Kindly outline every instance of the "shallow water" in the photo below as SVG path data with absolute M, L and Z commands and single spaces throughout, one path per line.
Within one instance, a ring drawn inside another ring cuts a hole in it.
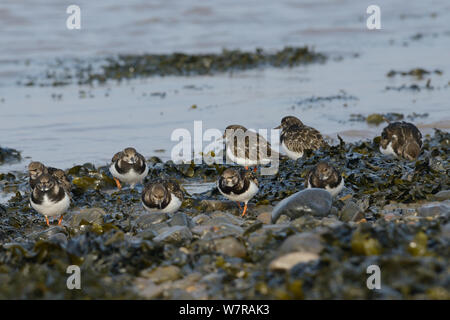
M 65 28 L 65 8 L 56 0 L 35 6 L 31 1 L 3 1 L 0 14 L 0 145 L 18 149 L 26 159 L 18 164 L 0 166 L 0 172 L 24 169 L 30 159 L 42 161 L 48 165 L 64 168 L 87 162 L 102 165 L 109 161 L 114 153 L 127 146 L 134 146 L 147 157 L 155 155 L 167 161 L 175 143 L 169 138 L 175 128 L 185 128 L 193 132 L 194 121 L 203 120 L 203 128 L 223 128 L 232 123 L 240 123 L 251 128 L 274 128 L 285 114 L 293 114 L 333 139 L 339 134 L 348 142 L 379 135 L 381 128 L 350 120 L 351 114 L 363 114 L 397 112 L 405 115 L 429 113 L 427 117 L 414 120 L 425 133 L 433 132 L 432 127 L 449 129 L 450 72 L 448 54 L 450 50 L 450 5 L 446 0 L 421 3 L 378 1 L 382 14 L 382 30 L 369 32 L 366 28 L 366 4 L 349 1 L 308 2 L 280 1 L 263 4 L 259 1 L 217 1 L 210 5 L 197 1 L 154 1 L 150 4 L 136 0 L 114 5 L 109 1 L 78 1 L 82 11 L 82 31 L 70 31 Z M 15 83 L 25 76 L 41 72 L 58 58 L 73 57 L 92 58 L 124 53 L 219 52 L 222 48 L 248 50 L 260 47 L 269 50 L 278 50 L 287 45 L 298 46 L 309 45 L 331 57 L 325 64 L 315 64 L 288 69 L 269 68 L 210 76 L 174 77 L 157 77 L 93 87 L 72 85 L 61 87 L 22 87 Z M 406 71 L 419 67 L 428 70 L 441 70 L 443 74 L 426 76 L 421 81 L 409 76 L 386 77 L 389 70 Z M 386 90 L 387 86 L 397 87 L 414 84 L 424 87 L 429 78 L 434 90 Z M 310 99 L 315 97 L 326 98 L 340 95 L 346 99 Z

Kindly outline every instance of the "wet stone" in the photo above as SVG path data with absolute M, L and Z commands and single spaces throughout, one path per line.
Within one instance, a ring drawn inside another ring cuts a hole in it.
M 152 225 L 160 223 L 166 221 L 168 217 L 165 213 L 146 213 L 141 215 L 137 218 L 135 222 L 135 226 L 142 229 L 146 229 L 152 226 Z
M 158 267 L 154 269 L 147 270 L 143 270 L 141 273 L 141 277 L 143 277 L 152 280 L 155 284 L 159 284 L 168 281 L 173 281 L 181 278 L 182 276 L 180 268 L 176 266 L 170 265 L 171 266 L 166 266 Z
M 300 263 L 306 263 L 318 260 L 319 256 L 315 253 L 305 252 L 295 252 L 289 253 L 281 256 L 273 260 L 269 265 L 269 270 L 282 270 L 287 271 L 291 269 L 296 265 Z
M 328 191 L 321 189 L 311 188 L 313 189 L 306 189 L 296 193 L 282 200 L 281 202 L 277 204 L 272 213 L 272 222 L 275 223 L 282 215 L 286 215 L 294 219 L 304 215 L 312 215 L 318 217 L 326 217 L 330 212 L 332 204 L 332 197 Z
M 5 214 L 7 212 L 5 207 L 3 207 L 0 203 L 0 215 Z
M 215 211 L 223 211 L 236 209 L 237 204 L 231 201 L 210 200 L 202 200 L 200 203 L 201 209 L 208 212 Z
M 223 218 L 227 220 L 227 222 L 229 222 L 237 225 L 241 225 L 244 223 L 244 219 L 241 218 L 233 215 L 227 212 L 215 211 L 217 212 L 214 212 L 210 215 L 212 219 L 219 218 Z
M 450 201 L 444 201 L 446 202 L 437 203 L 433 203 L 427 204 L 417 209 L 418 215 L 424 217 L 448 216 L 450 213 Z
M 314 233 L 308 232 L 298 233 L 287 238 L 279 248 L 279 252 L 283 254 L 293 252 L 307 252 L 319 254 L 323 249 L 324 247 L 322 243 L 320 235 Z
M 36 240 L 47 240 L 54 236 L 58 234 L 64 234 L 65 232 L 64 228 L 60 226 L 52 226 L 42 231 L 36 232 L 32 234 L 29 235 L 29 238 Z
M 260 221 L 265 224 L 270 224 L 271 222 L 271 212 L 264 212 L 260 214 L 259 214 L 257 218 L 258 221 Z
M 352 201 L 347 201 L 344 206 L 339 213 L 339 217 L 341 221 L 347 222 L 354 221 L 358 221 L 365 217 L 359 206 L 357 205 Z
M 104 210 L 100 208 L 87 208 L 89 209 L 84 209 L 80 210 L 80 212 L 73 214 L 71 219 L 69 223 L 71 227 L 76 227 L 80 225 L 83 221 L 85 221 L 92 224 L 94 223 L 102 225 L 104 221 L 103 218 L 105 214 L 106 214 Z
M 438 201 L 450 200 L 450 190 L 442 190 L 434 195 L 434 199 Z
M 223 238 L 214 240 L 214 243 L 216 247 L 217 252 L 230 256 L 234 257 L 243 258 L 246 256 L 246 249 L 244 245 L 239 241 L 234 238 L 230 237 L 225 237 L 227 238 Z
M 192 227 L 193 225 L 192 219 L 185 214 L 180 212 L 181 213 L 176 213 L 170 220 L 168 223 L 170 226 L 183 226 Z
M 202 224 L 211 219 L 210 217 L 204 214 L 200 214 L 196 216 L 191 220 L 196 224 Z
M 190 230 L 185 226 L 174 226 L 168 228 L 162 233 L 153 239 L 156 243 L 157 242 L 176 243 L 191 239 L 192 238 L 192 234 Z

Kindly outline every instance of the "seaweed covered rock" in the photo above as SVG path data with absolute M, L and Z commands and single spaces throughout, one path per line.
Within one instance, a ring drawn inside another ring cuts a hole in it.
M 0 165 L 4 163 L 8 163 L 17 162 L 21 160 L 21 156 L 19 151 L 15 150 L 16 149 L 6 148 L 0 147 Z

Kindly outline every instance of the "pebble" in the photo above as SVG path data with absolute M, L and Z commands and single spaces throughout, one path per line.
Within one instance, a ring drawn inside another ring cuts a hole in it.
M 308 232 L 298 233 L 287 238 L 279 248 L 279 252 L 282 254 L 293 252 L 308 252 L 318 254 L 322 251 L 324 247 L 322 243 L 320 235 L 314 233 Z
M 223 238 L 214 240 L 214 243 L 216 247 L 217 252 L 233 257 L 244 258 L 247 254 L 245 246 L 239 241 L 236 239 L 232 237 L 225 237 L 227 238 Z
M 269 265 L 269 270 L 283 270 L 287 271 L 291 269 L 296 265 L 300 263 L 306 263 L 318 260 L 319 256 L 315 253 L 307 252 L 295 252 L 289 253 L 281 256 L 273 260 Z
M 195 224 L 202 224 L 211 219 L 208 215 L 202 214 L 200 214 L 196 216 L 192 219 Z
M 63 227 L 59 226 L 54 226 L 50 227 L 45 229 L 45 230 L 33 233 L 28 236 L 31 238 L 37 240 L 45 240 L 49 239 L 53 236 L 54 236 L 58 234 L 64 234 L 65 230 Z
M 364 218 L 364 214 L 358 205 L 352 201 L 347 201 L 344 206 L 339 213 L 339 219 L 345 222 L 355 221 L 355 222 L 360 220 Z
M 200 203 L 201 209 L 208 212 L 213 211 L 223 211 L 237 209 L 237 204 L 231 201 L 210 200 L 202 200 Z
M 171 265 L 169 266 L 164 266 L 158 267 L 154 269 L 147 269 L 142 271 L 140 276 L 151 280 L 156 284 L 159 284 L 167 281 L 171 281 L 176 280 L 181 278 L 182 276 L 180 268 L 176 266 Z
M 184 226 L 175 226 L 167 228 L 163 233 L 162 233 L 153 239 L 156 242 L 174 243 L 181 242 L 185 240 L 189 240 L 192 238 L 192 234 L 188 227 Z
M 103 218 L 106 213 L 103 209 L 99 208 L 90 208 L 86 209 L 83 209 L 79 211 L 79 212 L 72 215 L 72 217 L 69 222 L 70 226 L 75 227 L 79 226 L 83 220 L 88 222 L 92 224 L 95 223 L 102 225 L 104 221 Z
M 271 222 L 271 212 L 264 212 L 260 214 L 259 214 L 257 218 L 258 221 L 260 221 L 265 224 L 270 224 Z
M 152 226 L 152 225 L 166 221 L 168 217 L 165 213 L 146 213 L 141 215 L 137 218 L 135 222 L 135 226 L 142 229 L 146 229 Z
M 434 199 L 438 201 L 450 200 L 450 190 L 442 190 L 434 195 Z
M 445 202 L 437 203 L 430 203 L 423 206 L 417 209 L 417 212 L 419 216 L 426 217 L 447 216 L 450 214 L 450 203 L 446 201 Z
M 174 215 L 168 222 L 169 225 L 172 226 L 183 226 L 192 227 L 193 225 L 192 219 L 185 214 L 185 213 L 180 212 L 175 214 Z
M 318 217 L 322 217 L 327 216 L 330 212 L 332 204 L 332 197 L 329 192 L 323 189 L 313 188 L 309 189 L 306 189 L 296 193 L 282 200 L 281 202 L 277 204 L 272 213 L 272 223 L 276 223 L 280 216 L 286 215 L 294 219 L 301 216 L 309 214 Z

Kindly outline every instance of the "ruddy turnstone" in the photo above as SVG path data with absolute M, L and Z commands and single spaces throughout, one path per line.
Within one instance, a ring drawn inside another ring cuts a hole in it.
M 389 123 L 387 127 L 384 128 L 381 135 L 380 148 L 380 152 L 386 155 L 394 155 L 395 157 L 404 158 L 408 160 L 414 160 L 420 155 L 422 144 L 422 135 L 418 128 L 414 124 L 402 121 L 400 122 Z
M 70 197 L 68 192 L 59 182 L 59 181 L 50 174 L 44 173 L 38 178 L 30 196 L 30 202 L 32 207 L 39 213 L 45 216 L 47 225 L 50 226 L 48 217 L 60 216 L 57 224 L 60 225 L 64 214 L 70 206 Z
M 39 177 L 44 174 L 49 174 L 58 180 L 61 186 L 65 188 L 69 193 L 71 190 L 71 184 L 69 178 L 63 170 L 51 167 L 47 167 L 40 162 L 31 162 L 28 167 L 29 175 L 29 181 L 31 189 L 33 190 L 37 182 Z
M 316 150 L 327 145 L 319 131 L 311 127 L 305 125 L 297 118 L 293 116 L 286 116 L 281 120 L 281 124 L 274 129 L 281 129 L 280 141 L 281 145 L 288 157 L 295 160 L 303 156 L 304 152 L 307 150 Z
M 253 175 L 252 171 L 243 170 L 239 171 L 231 168 L 227 168 L 229 169 L 225 169 L 219 178 L 217 185 L 219 192 L 228 199 L 237 202 L 240 209 L 241 207 L 239 202 L 244 202 L 244 208 L 242 214 L 243 217 L 246 213 L 247 209 L 247 205 L 250 199 L 252 199 L 258 191 L 258 181 Z
M 144 157 L 140 154 L 133 148 L 129 147 L 115 154 L 112 159 L 112 163 L 109 169 L 114 178 L 118 188 L 121 189 L 122 187 L 120 181 L 130 184 L 132 189 L 138 183 L 143 181 L 147 174 L 148 174 L 149 168 L 146 163 Z
M 184 196 L 182 191 L 178 184 L 174 181 L 166 180 L 156 180 L 158 181 L 151 182 L 145 185 L 144 189 L 141 196 L 142 203 L 145 209 L 150 212 L 157 212 L 166 213 L 170 214 L 176 212 L 180 207 L 184 199 Z
M 223 137 L 226 143 L 226 153 L 228 158 L 239 165 L 247 167 L 250 166 L 264 165 L 268 164 L 275 159 L 279 160 L 279 155 L 276 151 L 272 150 L 270 143 L 259 134 L 240 125 L 230 125 L 225 130 Z
M 333 197 L 339 194 L 342 190 L 344 186 L 344 179 L 335 168 L 331 165 L 325 162 L 320 162 L 309 172 L 306 178 L 305 183 L 305 188 L 321 188 L 327 190 Z

